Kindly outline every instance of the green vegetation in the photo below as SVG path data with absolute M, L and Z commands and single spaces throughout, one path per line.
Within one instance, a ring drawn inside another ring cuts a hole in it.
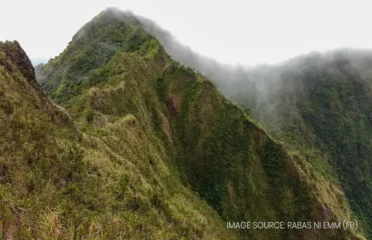
M 140 49 L 151 55 L 153 45 L 149 36 L 139 25 L 138 21 L 132 17 L 128 17 L 124 22 L 117 16 L 101 14 L 83 27 L 73 38 L 68 47 L 59 57 L 51 60 L 49 64 L 45 65 L 42 70 L 38 75 L 38 79 L 44 89 L 48 91 L 53 98 L 58 103 L 63 102 L 81 93 L 82 89 L 95 85 L 105 80 L 108 69 L 103 67 L 119 50 L 123 52 L 133 52 Z M 68 62 L 68 68 L 58 68 L 57 66 L 64 65 Z
M 160 44 L 142 29 L 137 20 L 130 14 L 108 9 L 99 15 L 79 31 L 62 54 L 45 65 L 37 68 L 38 80 L 51 98 L 67 110 L 62 109 L 51 102 L 36 83 L 29 62 L 17 61 L 10 54 L 27 57 L 16 43 L 0 43 L 0 108 L 0 188 L 1 196 L 0 221 L 2 238 L 29 239 L 115 239 L 121 236 L 126 239 L 365 239 L 358 232 L 339 230 L 227 230 L 224 221 L 331 221 L 352 219 L 349 206 L 339 186 L 322 176 L 299 154 L 289 154 L 284 145 L 273 140 L 239 108 L 223 97 L 209 80 L 170 59 Z
M 201 238 L 234 239 L 234 233 L 226 231 L 223 223 L 215 212 L 194 193 L 182 185 L 175 172 L 170 166 L 164 147 L 154 133 L 146 137 L 151 126 L 147 128 L 138 121 L 134 115 L 125 113 L 103 127 L 90 126 L 85 133 L 76 128 L 71 118 L 59 107 L 53 104 L 44 94 L 33 77 L 29 79 L 25 77 L 34 73 L 30 63 L 23 63 L 11 55 L 27 57 L 17 43 L 0 43 L 1 62 L 0 73 L 0 147 L 0 239 L 111 239 L 122 238 L 197 239 Z M 87 109 L 82 115 L 87 115 L 81 121 L 97 125 L 96 111 Z M 106 93 L 120 91 L 123 86 L 119 84 L 117 88 L 102 90 Z
M 335 183 L 339 182 L 353 211 L 358 217 L 361 225 L 364 220 L 364 230 L 370 237 L 372 233 L 372 193 L 371 188 L 372 184 L 371 171 L 372 141 L 372 91 L 370 83 L 370 77 L 362 72 L 351 58 L 337 56 L 330 60 L 320 57 L 309 59 L 306 66 L 295 70 L 287 68 L 276 70 L 282 73 L 281 78 L 271 85 L 275 87 L 267 93 L 268 98 L 258 104 L 254 104 L 258 98 L 247 92 L 242 91 L 234 96 L 233 100 L 246 107 L 250 115 L 259 122 L 276 138 L 284 142 L 288 148 L 305 156 L 307 161 L 313 165 L 316 170 L 326 178 Z M 248 89 L 241 85 L 238 89 Z M 320 67 L 317 63 L 323 63 Z M 365 64 L 369 63 L 363 60 Z
M 177 134 L 174 142 L 180 151 L 175 159 L 180 170 L 181 178 L 213 206 L 224 219 L 238 221 L 242 219 L 248 219 L 252 221 L 313 221 L 324 218 L 328 221 L 351 218 L 347 202 L 339 188 L 322 177 L 299 155 L 289 155 L 283 146 L 270 138 L 263 130 L 258 127 L 237 107 L 222 97 L 210 82 L 197 76 L 192 77 L 187 69 L 180 67 L 169 68 L 170 73 L 165 73 L 169 78 L 164 78 L 169 84 L 169 96 L 178 107 L 177 114 L 171 117 L 172 133 Z M 300 239 L 316 235 L 317 239 L 329 239 L 340 233 L 325 231 L 318 235 L 314 232 L 292 231 L 249 231 L 245 230 L 240 233 L 246 238 L 271 239 Z

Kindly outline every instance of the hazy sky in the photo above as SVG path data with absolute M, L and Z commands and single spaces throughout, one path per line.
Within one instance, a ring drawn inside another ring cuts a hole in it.
M 343 47 L 372 48 L 372 33 L 371 28 L 372 18 L 370 1 L 314 0 L 303 1 L 299 0 L 271 0 L 241 1 L 235 0 L 219 1 L 185 0 L 181 1 L 173 0 L 123 0 L 89 1 L 67 0 L 62 1 L 30 0 L 0 0 L 0 40 L 18 40 L 31 58 L 49 58 L 58 55 L 66 46 L 78 29 L 101 11 L 107 7 L 118 7 L 122 9 L 130 9 L 135 13 L 151 19 L 174 34 L 181 42 L 189 46 L 197 52 L 214 58 L 224 63 L 240 63 L 246 65 L 251 65 L 259 63 L 273 63 L 281 61 L 299 54 L 315 50 L 323 50 Z

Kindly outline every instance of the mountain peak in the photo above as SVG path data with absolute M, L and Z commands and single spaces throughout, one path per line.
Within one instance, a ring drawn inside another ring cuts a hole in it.
M 192 193 L 197 192 L 201 199 L 211 206 L 220 220 L 246 219 L 259 221 L 284 219 L 289 220 L 324 221 L 350 218 L 350 213 L 343 195 L 337 194 L 338 186 L 327 181 L 301 156 L 292 156 L 286 149 L 253 123 L 241 109 L 222 96 L 211 82 L 200 74 L 172 60 L 164 51 L 159 39 L 154 39 L 160 34 L 152 34 L 156 29 L 131 13 L 111 8 L 105 10 L 82 28 L 62 54 L 41 68 L 42 77 L 41 85 L 53 100 L 65 107 L 78 127 L 90 141 L 100 139 L 97 144 L 106 144 L 101 156 L 110 151 L 121 157 L 115 169 L 126 163 L 126 159 L 144 173 L 140 174 L 150 180 L 152 189 L 157 187 L 151 176 L 155 175 L 167 193 L 169 176 L 173 175 L 171 186 L 189 186 Z M 289 231 L 284 233 L 273 231 L 262 232 L 242 231 L 239 236 L 243 238 L 270 239 L 306 239 L 322 237 L 328 238 L 354 235 L 349 232 L 324 231 L 302 232 Z M 86 151 L 102 158 L 98 153 L 99 149 Z M 199 239 L 206 230 L 200 229 L 201 233 L 195 239 Z M 173 199 L 165 193 L 164 198 Z M 327 214 L 322 214 L 325 205 Z M 89 162 L 91 155 L 84 158 Z M 339 205 L 345 206 L 339 211 Z M 176 47 L 172 51 L 180 51 Z M 195 237 L 185 236 L 187 239 Z M 317 185 L 311 184 L 316 181 Z
M 86 24 L 74 35 L 73 40 L 79 39 L 79 38 L 83 36 L 88 32 L 108 25 L 113 23 L 115 21 L 119 21 L 124 24 L 128 25 L 139 24 L 132 11 L 126 10 L 128 11 L 122 11 L 116 8 L 107 8 L 101 12 L 89 22 Z

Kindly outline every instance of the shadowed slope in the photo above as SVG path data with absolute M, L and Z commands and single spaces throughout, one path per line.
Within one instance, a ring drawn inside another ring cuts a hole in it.
M 145 29 L 159 40 L 171 57 L 209 77 L 227 97 L 242 106 L 249 115 L 260 124 L 276 139 L 283 141 L 291 151 L 301 153 L 317 172 L 330 181 L 340 184 L 345 192 L 353 210 L 357 214 L 361 224 L 371 234 L 371 198 L 371 158 L 372 154 L 371 111 L 371 86 L 372 52 L 368 49 L 341 49 L 324 53 L 313 53 L 297 57 L 276 65 L 251 67 L 233 66 L 221 64 L 214 60 L 196 53 L 176 40 L 171 34 L 150 20 L 139 18 Z
M 290 155 L 284 147 L 272 139 L 261 129 L 254 124 L 239 108 L 227 101 L 207 79 L 188 68 L 181 66 L 169 58 L 159 43 L 145 31 L 133 15 L 115 10 L 110 8 L 99 15 L 80 30 L 64 52 L 39 70 L 41 84 L 56 101 L 65 106 L 79 128 L 90 139 L 95 139 L 109 148 L 113 155 L 121 156 L 132 164 L 146 176 L 160 175 L 160 179 L 165 178 L 161 186 L 174 193 L 174 181 L 179 178 L 184 185 L 199 193 L 219 214 L 225 221 L 334 221 L 351 219 L 350 212 L 346 201 L 338 186 L 329 182 L 321 176 L 299 155 Z M 246 230 L 240 232 L 242 237 L 264 239 L 330 239 L 334 237 L 357 237 L 355 232 L 340 230 L 312 230 L 264 230 L 260 231 Z M 150 188 L 156 189 L 156 181 L 147 183 Z

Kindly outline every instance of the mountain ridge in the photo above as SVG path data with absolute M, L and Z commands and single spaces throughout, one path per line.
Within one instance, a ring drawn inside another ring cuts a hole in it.
M 88 135 L 75 128 L 75 124 L 65 111 L 49 100 L 39 86 L 34 86 L 34 78 L 26 79 L 20 70 L 29 65 L 19 65 L 12 61 L 13 54 L 26 56 L 17 43 L 6 42 L 6 46 L 12 49 L 10 57 L 1 51 L 0 84 L 0 118 L 1 126 L 0 185 L 1 199 L 0 218 L 1 226 L 0 231 L 2 239 L 59 238 L 81 238 L 110 239 L 122 236 L 128 238 L 152 236 L 162 238 L 202 238 L 203 234 L 211 238 L 234 239 L 234 233 L 224 230 L 222 223 L 212 209 L 193 193 L 182 186 L 177 178 L 170 175 L 171 170 L 158 159 L 156 149 L 151 150 L 154 164 L 160 168 L 154 173 L 146 156 L 138 153 L 150 151 L 140 146 L 147 146 L 146 139 L 141 139 L 139 135 L 144 134 L 138 126 L 134 117 L 129 115 L 106 129 L 114 132 L 119 127 L 121 135 L 143 142 L 136 147 L 126 149 L 130 152 L 125 154 L 108 145 L 103 139 L 99 139 L 92 135 Z M 138 161 L 128 160 L 131 149 L 135 151 Z M 117 139 L 120 135 L 111 134 L 112 138 Z M 8 64 L 13 71 L 7 70 Z M 168 187 L 172 182 L 172 188 Z
M 372 83 L 371 71 L 372 65 L 372 52 L 368 49 L 356 49 L 344 48 L 301 55 L 277 64 L 263 65 L 253 67 L 235 66 L 222 64 L 210 58 L 198 54 L 180 43 L 171 34 L 150 20 L 144 18 L 143 23 L 145 28 L 160 41 L 166 50 L 173 58 L 205 75 L 215 83 L 225 96 L 241 106 L 251 118 L 266 129 L 270 135 L 286 144 L 291 151 L 304 155 L 317 171 L 331 182 L 341 182 L 354 211 L 359 215 L 360 222 L 364 222 L 365 230 L 371 234 L 370 208 L 369 181 L 371 170 L 370 166 L 371 142 L 367 139 L 372 139 L 370 118 Z M 340 166 L 339 159 L 345 159 L 345 156 L 352 156 L 349 160 L 354 164 L 343 162 L 351 166 Z M 343 132 L 343 127 L 353 133 L 353 140 L 347 143 L 349 135 Z M 333 123 L 322 128 L 320 122 L 327 122 L 332 119 Z M 336 150 L 340 145 L 349 146 L 343 149 Z M 322 95 L 324 102 L 316 101 Z M 343 139 L 328 137 L 337 135 Z M 348 169 L 353 169 L 354 173 L 350 174 Z M 357 114 L 351 113 L 354 107 Z M 337 115 L 340 120 L 331 117 Z M 327 101 L 331 106 L 326 108 Z M 316 102 L 317 107 L 311 106 Z M 318 82 L 318 86 L 311 82 Z M 348 105 L 347 100 L 353 103 Z M 349 180 L 344 180 L 347 175 Z M 317 111 L 322 108 L 322 112 Z
M 0 231 L 2 238 L 30 239 L 35 238 L 112 239 L 120 237 L 133 238 L 188 239 L 365 239 L 360 231 L 337 229 L 281 230 L 226 229 L 226 222 L 241 221 L 320 221 L 335 222 L 355 219 L 338 181 L 332 182 L 318 172 L 302 153 L 289 151 L 288 146 L 275 140 L 260 127 L 239 107 L 224 97 L 210 80 L 173 60 L 159 43 L 133 14 L 108 8 L 81 29 L 60 55 L 36 69 L 37 77 L 45 93 L 36 82 L 32 65 L 17 42 L 0 43 L 0 195 Z M 64 109 L 53 103 L 51 99 L 62 105 Z
M 67 109 L 81 130 L 96 137 L 107 134 L 106 126 L 112 126 L 122 117 L 135 120 L 132 124 L 147 128 L 147 136 L 153 136 L 152 125 L 161 139 L 172 144 L 169 150 L 169 164 L 175 168 L 183 183 L 199 193 L 201 197 L 214 207 L 224 219 L 251 219 L 264 220 L 285 218 L 290 220 L 300 216 L 305 219 L 317 220 L 321 219 L 336 220 L 350 217 L 347 203 L 338 187 L 317 174 L 301 155 L 291 156 L 284 147 L 277 143 L 262 130 L 256 132 L 258 128 L 241 110 L 222 97 L 211 83 L 199 74 L 172 61 L 167 55 L 161 45 L 147 33 L 140 30 L 134 25 L 122 30 L 130 34 L 118 42 L 124 43 L 120 51 L 115 54 L 106 62 L 98 59 L 86 68 L 75 68 L 80 65 L 75 56 L 82 56 L 82 65 L 91 60 L 86 56 L 104 55 L 110 52 L 110 48 L 84 48 L 97 41 L 108 43 L 117 41 L 118 33 L 111 32 L 112 26 L 125 26 L 118 17 L 121 13 L 115 11 L 114 18 L 110 15 L 113 10 L 106 10 L 88 25 L 93 30 L 79 36 L 82 46 L 73 41 L 61 55 L 47 64 L 41 71 L 41 83 L 51 96 Z M 339 234 L 355 235 L 351 232 L 324 231 L 320 233 L 315 231 L 282 232 L 268 231 L 241 231 L 243 237 L 278 238 L 286 239 L 295 237 L 300 238 L 317 237 L 326 239 Z M 135 45 L 127 46 L 124 39 L 136 38 Z M 271 201 L 271 196 L 276 196 L 276 200 L 286 202 L 288 207 Z M 234 165 L 228 163 L 227 159 L 234 159 Z M 63 90 L 63 98 L 59 97 L 58 92 Z M 65 75 L 73 75 L 72 81 Z M 293 177 L 297 179 L 296 183 L 291 183 Z M 247 194 L 254 196 L 251 201 Z M 62 57 L 70 60 L 62 62 Z M 284 185 L 276 185 L 278 180 Z M 315 187 L 315 182 L 323 188 Z M 102 22 L 105 27 L 99 28 Z M 235 126 L 230 129 L 225 126 Z M 304 204 L 309 206 L 300 208 Z

